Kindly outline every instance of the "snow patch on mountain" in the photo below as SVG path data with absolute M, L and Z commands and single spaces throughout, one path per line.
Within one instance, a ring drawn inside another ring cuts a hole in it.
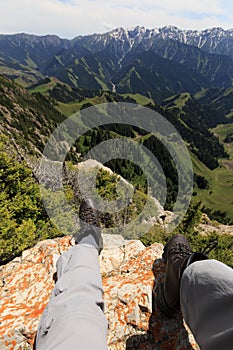
M 165 26 L 161 28 L 155 28 L 149 29 L 142 26 L 136 26 L 138 27 L 123 29 L 125 28 L 116 28 L 110 32 L 98 35 L 100 39 L 106 38 L 103 43 L 107 45 L 111 39 L 121 42 L 128 45 L 129 50 L 136 45 L 142 43 L 146 44 L 146 49 L 150 48 L 155 39 L 160 39 L 166 40 L 168 39 L 178 41 L 182 43 L 197 47 L 210 53 L 223 54 L 233 58 L 233 29 L 225 30 L 219 27 L 207 29 L 201 31 L 195 30 L 183 30 L 173 26 Z

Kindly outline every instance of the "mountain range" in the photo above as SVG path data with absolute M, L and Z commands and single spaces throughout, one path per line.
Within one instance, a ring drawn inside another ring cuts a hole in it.
M 211 88 L 224 89 L 232 87 L 233 81 L 233 30 L 224 30 L 220 28 L 215 28 L 203 31 L 186 31 L 170 26 L 151 30 L 141 27 L 130 29 L 118 28 L 108 33 L 79 36 L 71 40 L 49 35 L 43 37 L 26 34 L 0 35 L 0 72 L 12 79 L 27 87 L 36 84 L 45 78 L 54 77 L 63 83 L 73 87 L 90 90 L 112 90 L 122 93 L 140 93 L 147 96 L 151 95 L 155 101 L 159 102 L 175 93 L 189 92 L 193 94 L 203 89 Z

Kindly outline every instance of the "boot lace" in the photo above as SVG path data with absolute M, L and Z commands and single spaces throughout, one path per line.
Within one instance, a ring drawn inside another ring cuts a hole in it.
M 185 257 L 191 254 L 192 252 L 192 250 L 186 245 L 180 242 L 179 242 L 175 244 L 169 249 L 168 253 L 169 255 L 178 254 L 182 257 Z
M 162 256 L 162 257 L 165 261 L 166 264 L 167 258 L 168 256 L 175 255 L 179 254 L 182 258 L 189 256 L 192 252 L 192 249 L 191 251 L 190 247 L 183 243 L 179 242 L 178 242 L 174 244 L 167 250 L 165 250 Z
M 211 251 L 217 247 L 218 243 L 218 239 L 215 239 L 211 241 L 203 248 L 204 249 L 200 252 L 203 254 L 208 255 Z
M 92 208 L 88 207 L 82 210 L 81 211 L 79 215 L 80 219 L 86 223 L 90 225 L 96 226 L 99 227 L 100 225 L 98 215 L 96 210 Z

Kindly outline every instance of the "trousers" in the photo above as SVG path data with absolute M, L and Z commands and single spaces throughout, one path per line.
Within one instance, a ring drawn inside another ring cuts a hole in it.
M 99 265 L 97 248 L 82 244 L 78 244 L 61 255 L 57 263 L 57 280 L 48 304 L 43 313 L 39 324 L 35 344 L 35 350 L 95 350 L 107 350 L 107 332 L 108 324 L 104 312 L 102 281 Z
M 229 350 L 233 349 L 233 270 L 221 262 L 214 260 L 205 260 L 195 262 L 185 269 L 181 280 L 180 299 L 182 313 L 185 320 L 192 332 L 197 342 L 202 350 Z
M 62 254 L 57 263 L 57 272 L 58 278 L 48 304 L 43 313 L 38 328 L 35 344 L 35 350 L 65 350 L 69 349 L 84 350 L 107 350 L 107 344 L 106 340 L 108 324 L 104 314 L 103 291 L 98 259 L 98 252 L 93 246 L 79 244 Z M 233 269 L 214 259 L 195 262 L 185 269 L 181 280 L 180 299 L 183 316 L 202 350 L 233 350 Z

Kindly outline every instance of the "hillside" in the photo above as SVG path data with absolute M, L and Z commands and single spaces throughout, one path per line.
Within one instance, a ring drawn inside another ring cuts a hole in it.
M 9 80 L 0 75 L 0 128 L 2 133 L 13 138 L 19 146 L 20 145 L 27 153 L 35 154 L 39 154 L 42 152 L 48 137 L 52 131 L 58 125 L 66 118 L 54 108 L 54 105 L 51 101 L 40 94 L 33 96 L 26 90 L 10 80 Z
M 231 122 L 233 115 L 233 89 L 231 88 L 230 88 L 226 90 L 218 89 L 205 89 L 199 92 L 195 95 L 195 99 L 201 103 L 205 105 L 207 105 L 219 116 L 225 117 L 229 121 L 225 120 L 225 124 L 227 122 Z M 218 119 L 218 123 L 222 122 Z M 224 118 L 222 121 L 224 122 Z
M 2 92 L 1 103 L 2 116 L 0 126 L 3 133 L 14 140 L 14 145 L 19 145 L 24 154 L 40 154 L 49 136 L 59 123 L 65 119 L 64 113 L 68 116 L 81 109 L 95 104 L 111 102 L 127 102 L 143 104 L 157 111 L 166 117 L 176 128 L 186 142 L 193 155 L 196 187 L 195 192 L 199 192 L 207 207 L 215 210 L 218 205 L 220 212 L 227 212 L 226 216 L 232 218 L 231 203 L 230 197 L 232 193 L 230 186 L 231 174 L 223 174 L 222 180 L 228 194 L 226 204 L 218 200 L 216 203 L 206 202 L 204 193 L 210 187 L 209 191 L 218 192 L 217 200 L 221 194 L 221 188 L 218 184 L 218 178 L 211 171 L 216 168 L 218 172 L 218 158 L 222 159 L 223 164 L 230 164 L 227 153 L 229 149 L 220 144 L 217 137 L 207 129 L 211 126 L 215 126 L 224 119 L 221 115 L 216 115 L 198 100 L 187 93 L 171 97 L 163 101 L 161 108 L 151 99 L 139 94 L 118 94 L 113 92 L 89 91 L 63 85 L 56 80 L 50 80 L 43 86 L 35 86 L 32 94 L 11 81 L 1 77 L 1 83 L 0 87 Z M 93 147 L 98 142 L 119 136 L 128 136 L 142 143 L 155 154 L 162 165 L 167 178 L 168 194 L 166 208 L 172 208 L 172 204 L 175 200 L 177 192 L 177 175 L 171 158 L 164 148 L 151 135 L 147 135 L 131 126 L 126 127 L 118 126 L 99 128 L 77 140 L 75 144 L 76 152 L 72 149 L 66 158 L 75 163 Z M 136 187 L 146 191 L 146 180 L 141 170 L 132 163 L 115 160 L 107 164 L 112 170 L 129 180 Z M 211 186 L 210 174 L 216 185 Z M 55 97 L 62 101 L 54 101 Z M 50 85 L 50 90 L 46 89 Z
M 219 124 L 221 122 L 226 123 L 226 119 L 223 110 L 219 111 L 207 102 L 207 100 L 204 101 L 204 96 L 208 96 L 208 91 L 203 91 L 193 97 L 189 94 L 176 95 L 163 101 L 162 105 L 168 109 L 173 111 L 191 130 L 196 130 L 203 135 L 200 140 L 200 147 L 203 151 L 201 155 L 197 156 L 196 149 L 191 143 L 190 148 L 192 152 L 192 156 L 194 171 L 196 175 L 196 185 L 194 191 L 194 197 L 196 201 L 200 200 L 203 204 L 207 213 L 212 217 L 225 223 L 230 222 L 233 214 L 232 197 L 233 199 L 233 190 L 232 185 L 233 181 L 232 168 L 233 160 L 232 143 L 226 141 L 230 141 L 230 135 L 232 135 L 232 124 Z M 212 168 L 208 163 L 211 159 L 211 154 L 214 149 L 218 154 L 217 158 L 220 166 Z M 216 136 L 220 138 L 221 148 L 214 143 Z M 226 104 L 222 100 L 222 106 L 226 111 Z M 209 93 L 209 97 L 216 101 L 215 97 Z M 204 147 L 203 142 L 205 138 L 208 140 Z M 226 92 L 221 95 L 229 96 Z M 207 126 L 206 130 L 203 128 L 204 124 Z M 208 144 L 213 137 L 213 142 Z M 203 99 L 199 98 L 203 95 Z M 225 153 L 225 157 L 221 156 Z M 186 136 L 182 134 L 183 138 Z M 216 96 L 218 96 L 219 90 Z M 211 139 L 209 136 L 211 133 Z M 228 156 L 226 158 L 226 152 Z

